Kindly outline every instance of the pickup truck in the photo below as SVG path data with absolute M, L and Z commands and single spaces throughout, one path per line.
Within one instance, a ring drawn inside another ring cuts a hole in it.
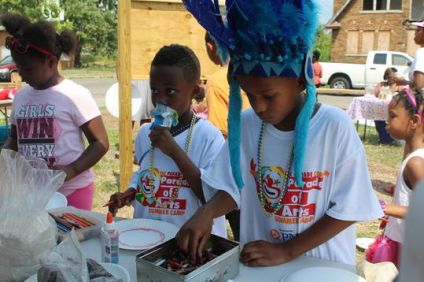
M 16 65 L 14 62 L 12 57 L 10 56 L 12 55 L 8 55 L 0 61 L 0 82 L 10 82 L 11 80 L 11 74 L 14 72 L 18 72 Z
M 327 84 L 332 88 L 344 89 L 363 88 L 367 86 L 374 85 L 382 81 L 385 70 L 389 67 L 395 67 L 398 71 L 398 75 L 408 78 L 409 67 L 412 62 L 413 58 L 406 53 L 389 51 L 370 51 L 367 56 L 366 64 L 353 64 L 343 63 L 321 62 L 322 72 L 321 84 L 325 85 Z

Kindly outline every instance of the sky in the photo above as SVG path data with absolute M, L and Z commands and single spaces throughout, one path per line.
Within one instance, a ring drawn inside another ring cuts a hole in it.
M 320 16 L 319 14 L 320 19 L 320 23 L 323 24 L 327 23 L 330 18 L 331 20 L 331 18 L 333 14 L 333 0 L 317 0 L 318 4 L 319 2 L 320 10 Z

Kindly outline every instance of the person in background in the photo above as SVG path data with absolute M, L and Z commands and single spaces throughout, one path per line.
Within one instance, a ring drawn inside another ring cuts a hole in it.
M 208 117 L 208 112 L 207 103 L 205 95 L 205 85 L 204 80 L 202 80 L 199 86 L 199 92 L 194 96 L 194 100 L 192 105 L 192 109 L 196 116 L 200 118 L 207 119 Z
M 321 53 L 317 50 L 316 49 L 313 53 L 312 62 L 313 63 L 314 79 L 315 85 L 317 88 L 321 86 L 322 71 L 322 67 L 319 61 Z
M 400 85 L 409 85 L 411 89 L 416 88 L 424 88 L 424 19 L 419 21 L 409 23 L 416 28 L 414 38 L 414 42 L 421 47 L 417 51 L 414 59 L 410 67 L 409 74 L 409 79 L 407 80 L 400 78 L 397 79 L 397 83 Z
M 45 159 L 50 168 L 63 170 L 66 174 L 66 179 L 59 191 L 67 197 L 68 205 L 87 210 L 91 210 L 95 188 L 94 183 L 94 175 L 90 169 L 102 158 L 109 148 L 108 136 L 103 123 L 99 109 L 89 90 L 62 76 L 58 70 L 58 64 L 62 53 L 71 54 L 76 46 L 76 37 L 74 33 L 65 30 L 58 34 L 55 29 L 53 24 L 45 21 L 39 21 L 32 24 L 27 17 L 17 14 L 4 14 L 1 18 L 1 22 L 11 36 L 6 38 L 6 47 L 10 50 L 23 81 L 29 85 L 18 92 L 13 101 L 12 110 L 10 119 L 12 124 L 10 135 L 4 147 L 17 151 L 26 156 Z M 83 136 L 88 142 L 89 146 L 85 147 Z
M 392 67 L 385 69 L 383 77 L 384 81 L 377 84 L 374 88 L 374 93 L 376 97 L 381 97 L 383 92 L 385 95 L 397 92 L 403 88 L 403 86 L 397 84 L 398 79 L 397 74 L 397 69 Z M 374 120 L 375 126 L 379 136 L 379 140 L 381 144 L 392 144 L 394 140 L 391 137 L 386 130 L 386 120 Z
M 208 120 L 213 124 L 221 131 L 225 138 L 227 138 L 228 132 L 228 122 L 227 122 L 229 103 L 229 87 L 227 75 L 228 70 L 227 63 L 222 61 L 219 54 L 219 51 L 214 40 L 208 32 L 205 33 L 205 40 L 206 48 L 208 56 L 215 65 L 219 66 L 219 70 L 207 77 L 206 90 L 206 97 L 208 112 Z M 243 93 L 242 96 L 242 111 L 250 107 L 250 105 L 247 96 Z
M 424 88 L 424 20 L 420 20 L 422 21 L 412 23 L 412 25 L 416 26 L 415 37 L 414 35 L 414 40 L 416 44 L 420 45 L 420 47 L 417 51 L 409 72 L 409 80 L 411 81 L 410 86 L 412 88 Z

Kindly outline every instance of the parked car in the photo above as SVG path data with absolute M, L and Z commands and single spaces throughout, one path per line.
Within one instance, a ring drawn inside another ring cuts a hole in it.
M 5 57 L 0 61 L 0 81 L 5 82 L 10 82 L 11 80 L 11 74 L 18 71 L 15 63 L 13 60 L 12 56 L 9 55 Z
M 409 67 L 412 62 L 413 58 L 406 53 L 387 51 L 370 51 L 367 56 L 366 64 L 352 64 L 342 63 L 320 62 L 322 66 L 322 76 L 321 83 L 330 85 L 331 88 L 347 89 L 354 88 L 364 88 L 368 85 L 374 85 L 382 81 L 384 72 L 389 67 L 393 67 L 397 69 L 399 75 L 408 78 Z

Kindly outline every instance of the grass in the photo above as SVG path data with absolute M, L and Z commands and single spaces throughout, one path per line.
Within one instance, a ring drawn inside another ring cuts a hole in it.
M 387 195 L 382 189 L 395 183 L 396 179 L 397 170 L 401 162 L 403 151 L 402 145 L 380 145 L 378 142 L 378 135 L 373 127 L 368 127 L 366 137 L 363 141 L 367 155 L 369 171 L 374 189 L 378 198 L 387 202 L 391 200 L 391 196 Z M 104 122 L 107 126 L 110 142 L 110 149 L 106 155 L 94 168 L 96 175 L 96 191 L 93 210 L 106 214 L 107 210 L 101 206 L 108 201 L 111 194 L 118 191 L 119 171 L 119 160 L 114 157 L 119 151 L 119 139 L 118 120 L 110 115 L 105 109 L 102 110 Z M 357 237 L 374 237 L 377 235 L 379 222 L 376 220 L 357 224 Z M 131 218 L 133 212 L 132 208 L 126 207 L 119 211 L 118 215 L 122 217 Z M 357 251 L 357 261 L 363 260 L 363 252 Z M 357 132 L 362 136 L 364 127 L 360 126 Z M 133 133 L 135 135 L 138 129 L 135 129 Z
M 112 78 L 116 77 L 116 59 L 106 58 L 93 58 L 93 61 L 87 62 L 84 63 L 83 67 L 79 68 L 65 69 L 60 72 L 65 76 L 70 79 L 81 78 Z
M 116 77 L 116 72 L 115 67 L 111 67 L 91 66 L 89 67 L 81 68 L 65 69 L 61 71 L 64 77 L 69 78 L 67 79 L 86 78 L 111 78 Z

